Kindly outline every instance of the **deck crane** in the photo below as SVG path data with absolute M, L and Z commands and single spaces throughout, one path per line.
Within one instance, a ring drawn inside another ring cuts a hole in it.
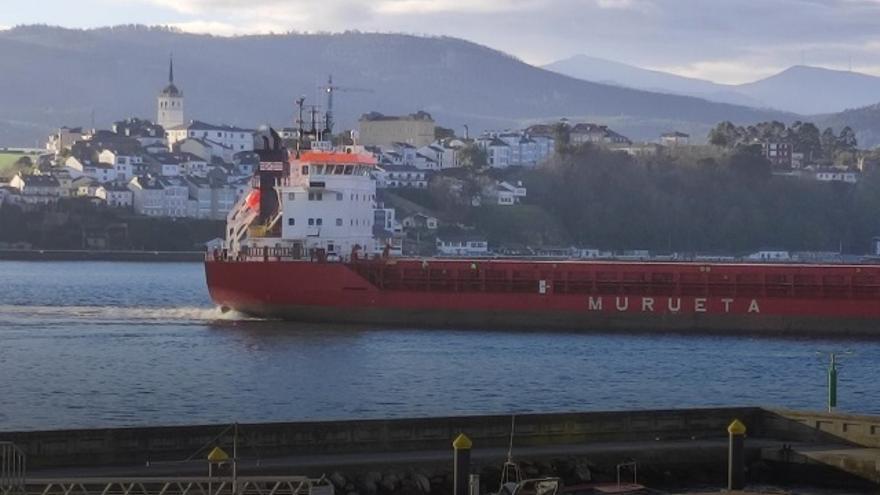
M 350 92 L 373 93 L 372 89 L 352 87 L 345 87 L 334 85 L 332 75 L 328 75 L 327 85 L 318 87 L 320 90 L 326 93 L 327 97 L 325 116 L 325 133 L 332 136 L 333 124 L 334 126 L 333 115 L 333 96 L 335 92 Z

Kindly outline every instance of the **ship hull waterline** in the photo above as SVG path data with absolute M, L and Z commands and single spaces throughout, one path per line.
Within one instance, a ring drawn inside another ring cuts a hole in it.
M 464 329 L 500 329 L 663 332 L 796 334 L 831 336 L 880 336 L 880 301 L 868 299 L 838 299 L 775 297 L 756 295 L 721 297 L 654 294 L 569 294 L 537 293 L 429 292 L 379 289 L 345 264 L 279 261 L 255 262 L 208 261 L 205 265 L 207 283 L 212 300 L 219 306 L 257 317 L 314 323 L 331 323 Z

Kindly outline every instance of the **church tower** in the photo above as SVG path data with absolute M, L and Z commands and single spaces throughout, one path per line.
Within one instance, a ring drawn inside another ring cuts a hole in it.
M 158 106 L 157 123 L 167 130 L 184 124 L 184 97 L 183 92 L 178 89 L 174 83 L 173 58 L 169 63 L 169 83 L 160 93 L 158 97 Z

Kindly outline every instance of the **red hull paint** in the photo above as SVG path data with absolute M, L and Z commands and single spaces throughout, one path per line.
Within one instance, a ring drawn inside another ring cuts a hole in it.
M 880 266 L 583 262 L 484 260 L 398 260 L 390 262 L 362 262 L 355 265 L 298 261 L 239 262 L 207 261 L 206 274 L 210 295 L 217 304 L 255 315 L 306 321 L 351 322 L 441 326 L 547 328 L 702 331 L 738 331 L 807 332 L 880 335 Z

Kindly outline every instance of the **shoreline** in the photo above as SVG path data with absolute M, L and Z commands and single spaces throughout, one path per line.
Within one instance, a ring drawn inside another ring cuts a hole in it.
M 78 250 L 43 250 L 29 249 L 25 250 L 5 249 L 0 249 L 0 261 L 108 261 L 131 262 L 200 262 L 204 260 L 205 253 L 201 251 L 100 251 Z

